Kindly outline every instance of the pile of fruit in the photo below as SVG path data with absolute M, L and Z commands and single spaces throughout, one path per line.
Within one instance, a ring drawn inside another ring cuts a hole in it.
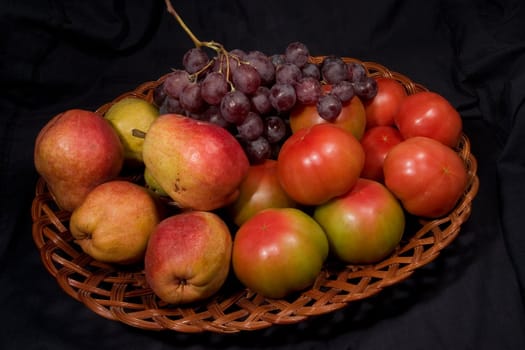
M 69 225 L 70 233 L 84 252 L 99 261 L 119 265 L 140 264 L 151 289 L 161 299 L 170 304 L 191 303 L 209 298 L 218 292 L 231 274 L 248 289 L 270 298 L 282 298 L 311 286 L 328 259 L 345 264 L 370 264 L 380 261 L 393 252 L 403 237 L 407 215 L 430 218 L 446 216 L 455 206 L 467 186 L 467 169 L 455 150 L 462 132 L 461 117 L 448 101 L 437 93 L 424 91 L 408 95 L 403 85 L 393 78 L 371 77 L 359 61 L 329 56 L 314 61 L 304 43 L 292 42 L 283 53 L 269 56 L 259 52 L 227 51 L 219 43 L 195 41 L 197 45 L 184 56 L 182 68 L 173 70 L 160 81 L 151 101 L 135 97 L 127 97 L 114 102 L 104 115 L 74 108 L 57 115 L 38 133 L 34 153 L 35 168 L 44 179 L 57 205 L 71 214 Z M 122 177 L 130 172 L 141 174 L 139 180 Z M 211 58 L 206 50 L 211 48 L 214 54 Z

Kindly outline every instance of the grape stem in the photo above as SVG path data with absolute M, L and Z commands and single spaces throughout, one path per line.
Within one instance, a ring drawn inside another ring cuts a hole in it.
M 173 6 L 170 0 L 165 0 L 165 2 L 168 13 L 175 17 L 175 18 L 179 24 L 183 29 L 189 36 L 193 42 L 196 47 L 200 47 L 204 45 L 203 44 L 192 32 L 179 15 Z
M 173 6 L 170 0 L 165 0 L 166 7 L 168 12 L 176 19 L 179 24 L 188 35 L 194 44 L 198 48 L 203 46 L 214 50 L 219 53 L 224 53 L 225 51 L 224 47 L 219 43 L 212 41 L 202 41 L 198 39 L 185 23 L 179 15 Z
M 224 55 L 226 62 L 226 76 L 229 77 L 230 69 L 230 64 L 229 60 L 230 58 L 227 51 L 222 44 L 212 41 L 203 41 L 199 40 L 185 23 L 179 15 L 173 6 L 170 0 L 165 0 L 166 8 L 168 13 L 172 15 L 177 21 L 184 31 L 186 32 L 197 48 L 203 47 L 207 47 L 215 51 L 219 56 Z M 232 83 L 228 80 L 230 84 L 231 89 L 234 90 L 235 89 Z M 201 70 L 204 71 L 210 66 L 208 65 Z M 202 72 L 198 71 L 200 72 L 195 73 L 195 76 L 197 76 Z M 211 60 L 209 64 L 213 64 Z

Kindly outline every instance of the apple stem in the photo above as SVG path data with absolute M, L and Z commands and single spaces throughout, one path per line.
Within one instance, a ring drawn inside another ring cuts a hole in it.
M 146 134 L 147 133 L 143 131 L 138 129 L 132 129 L 132 135 L 136 137 L 143 138 L 145 138 Z

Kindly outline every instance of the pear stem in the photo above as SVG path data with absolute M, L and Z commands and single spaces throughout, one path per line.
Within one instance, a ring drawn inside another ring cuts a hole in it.
M 138 129 L 132 129 L 132 136 L 140 138 L 145 138 L 146 136 L 146 132 L 143 131 Z

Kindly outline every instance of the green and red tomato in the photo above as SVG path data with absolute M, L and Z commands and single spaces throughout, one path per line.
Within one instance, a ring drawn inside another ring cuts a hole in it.
M 258 212 L 264 209 L 271 208 L 295 207 L 297 203 L 289 197 L 280 184 L 277 174 L 277 161 L 272 159 L 266 159 L 263 163 L 255 165 L 251 165 L 246 176 L 239 187 L 239 195 L 229 209 L 231 217 L 235 224 L 239 226 Z
M 299 209 L 291 208 L 270 208 L 259 212 L 243 224 L 236 233 L 234 237 L 232 257 L 232 264 L 235 275 L 242 284 L 251 290 L 269 298 L 282 298 L 294 292 L 300 291 L 313 285 L 322 268 L 329 251 L 328 241 L 323 230 L 314 219 Z
M 337 197 L 322 205 L 316 207 L 313 216 L 324 230 L 328 238 L 331 255 L 343 262 L 353 264 L 367 264 L 377 262 L 383 259 L 393 252 L 402 238 L 405 226 L 405 214 L 397 198 L 382 184 L 373 180 L 360 178 L 352 189 L 344 195 Z

